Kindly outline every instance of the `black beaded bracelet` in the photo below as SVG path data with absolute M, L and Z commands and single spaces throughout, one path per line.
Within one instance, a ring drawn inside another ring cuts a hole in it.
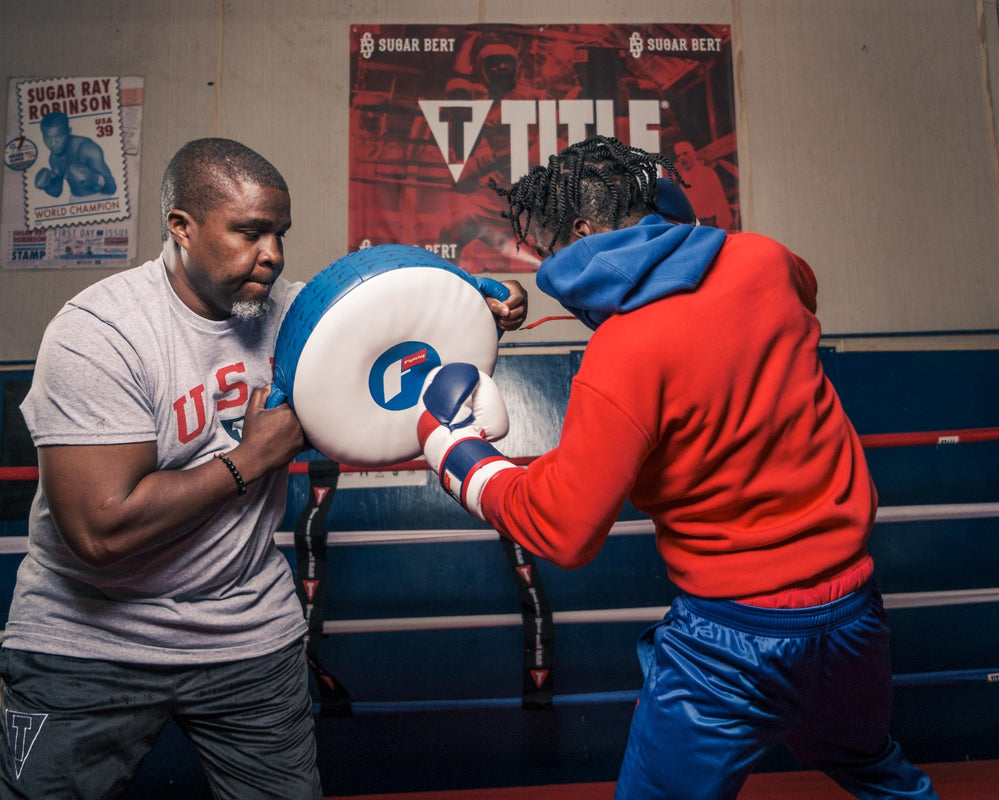
M 238 469 L 225 452 L 215 452 L 215 457 L 222 461 L 232 475 L 238 487 L 238 495 L 242 496 L 246 493 L 247 489 L 246 485 Z

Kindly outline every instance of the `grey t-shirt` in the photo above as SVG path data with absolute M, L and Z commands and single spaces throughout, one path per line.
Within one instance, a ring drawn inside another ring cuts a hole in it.
M 244 496 L 234 495 L 203 523 L 106 567 L 91 566 L 76 557 L 64 543 L 52 519 L 44 492 L 39 489 L 30 513 L 28 552 L 20 567 L 3 646 L 79 657 L 162 664 L 197 664 L 248 658 L 272 652 L 302 637 L 307 630 L 287 559 L 274 545 L 273 535 L 284 516 L 288 473 L 281 471 L 252 483 Z M 183 469 L 195 466 L 236 445 L 251 390 L 271 383 L 273 350 L 281 320 L 299 287 L 281 279 L 272 287 L 270 315 L 254 321 L 212 321 L 196 315 L 179 300 L 170 287 L 162 258 L 97 282 L 69 301 L 50 323 L 42 340 L 31 389 L 21 409 L 36 446 L 115 444 L 156 441 L 158 469 Z

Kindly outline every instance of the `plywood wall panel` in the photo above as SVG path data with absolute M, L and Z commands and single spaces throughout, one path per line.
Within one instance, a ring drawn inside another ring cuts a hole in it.
M 939 3 L 928 0 L 871 3 L 861 0 L 838 2 L 763 0 L 743 5 L 741 28 L 752 194 L 753 228 L 790 244 L 813 265 L 820 280 L 820 313 L 826 330 L 844 333 L 995 328 L 999 322 L 999 289 L 994 268 L 999 239 L 995 218 L 993 142 L 986 124 L 987 89 L 983 84 L 975 3 Z
M 164 165 L 179 145 L 196 136 L 221 135 L 242 139 L 280 166 L 292 186 L 294 226 L 288 240 L 288 277 L 303 280 L 346 251 L 348 156 L 346 141 L 349 79 L 348 38 L 351 23 L 611 23 L 675 21 L 733 24 L 735 50 L 740 171 L 744 226 L 782 239 L 809 260 L 820 279 L 820 317 L 830 335 L 999 329 L 999 214 L 996 140 L 999 39 L 995 0 L 710 0 L 623 0 L 609 7 L 604 0 L 579 0 L 571 4 L 522 0 L 337 0 L 170 0 L 164 3 L 52 0 L 38 3 L 0 4 L 0 73 L 5 77 L 99 74 L 140 75 L 145 79 L 137 262 L 159 252 L 158 187 Z M 45 324 L 66 298 L 107 271 L 85 270 L 32 272 L 0 270 L 0 363 L 32 359 Z M 586 330 L 574 323 L 540 329 L 534 339 L 578 339 Z M 529 277 L 533 317 L 561 310 L 536 291 Z M 6 93 L 0 93 L 0 113 L 6 114 Z

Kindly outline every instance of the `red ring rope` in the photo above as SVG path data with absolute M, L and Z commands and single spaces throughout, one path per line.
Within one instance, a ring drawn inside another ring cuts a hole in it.
M 999 426 L 974 429 L 860 435 L 860 440 L 863 447 L 871 449 L 923 445 L 944 445 L 964 443 L 995 441 L 999 440 Z M 425 460 L 417 459 L 377 468 L 340 465 L 340 471 L 346 473 L 386 471 L 426 470 L 430 468 Z M 31 466 L 0 467 L 0 481 L 38 481 L 38 468 Z M 289 474 L 305 474 L 308 469 L 308 462 L 292 462 L 289 466 Z M 518 465 L 525 465 L 533 461 L 535 457 L 519 457 L 507 459 Z

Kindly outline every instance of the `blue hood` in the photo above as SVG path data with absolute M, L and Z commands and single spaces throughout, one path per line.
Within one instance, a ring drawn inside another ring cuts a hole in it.
M 668 222 L 652 213 L 633 226 L 584 237 L 544 260 L 538 269 L 537 282 L 540 289 L 556 299 L 567 309 L 593 330 L 613 314 L 631 311 L 670 294 L 695 288 L 725 241 L 726 233 L 718 228 Z

